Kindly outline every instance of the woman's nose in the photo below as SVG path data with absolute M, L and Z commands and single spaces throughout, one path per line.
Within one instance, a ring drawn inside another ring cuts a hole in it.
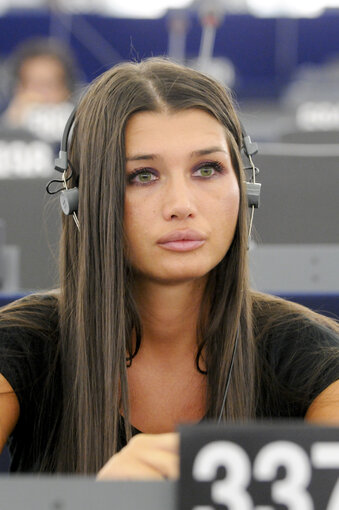
M 176 219 L 180 220 L 196 216 L 196 206 L 192 190 L 188 182 L 184 179 L 176 179 L 173 182 L 169 182 L 164 190 L 163 209 L 163 215 L 166 220 L 171 220 Z

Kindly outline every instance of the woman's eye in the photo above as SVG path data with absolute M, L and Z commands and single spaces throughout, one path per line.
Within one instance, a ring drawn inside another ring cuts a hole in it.
M 215 173 L 214 169 L 210 167 L 205 167 L 207 168 L 203 168 L 199 169 L 200 175 L 203 177 L 209 177 Z
M 212 165 L 208 166 L 203 166 L 194 171 L 193 176 L 205 178 L 211 177 L 216 174 L 218 170 Z
M 156 176 L 150 171 L 144 170 L 140 170 L 142 171 L 137 171 L 133 173 L 128 176 L 128 182 L 133 183 L 142 184 L 146 184 L 156 180 Z
M 140 182 L 149 182 L 154 179 L 154 175 L 149 172 L 141 172 L 136 176 L 136 180 L 137 180 Z

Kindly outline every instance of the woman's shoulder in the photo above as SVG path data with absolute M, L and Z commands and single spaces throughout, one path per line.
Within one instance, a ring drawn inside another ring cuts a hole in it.
M 57 399 L 53 397 L 59 393 L 58 379 L 59 375 L 58 354 L 59 327 L 58 322 L 58 292 L 48 293 L 30 294 L 3 307 L 0 311 L 0 373 L 13 390 L 18 400 L 20 409 L 20 417 L 13 432 L 12 443 L 12 453 L 17 462 L 22 463 L 22 453 L 32 456 L 30 448 L 34 434 L 39 426 L 39 417 L 45 415 L 52 416 L 45 411 L 49 405 L 56 406 Z M 48 398 L 44 396 L 47 391 Z
M 38 379 L 55 357 L 57 344 L 59 336 L 58 327 L 58 300 L 57 293 L 30 294 L 7 305 L 0 310 L 0 374 L 7 379 L 18 396 L 30 383 L 31 379 Z
M 274 416 L 304 416 L 310 404 L 322 391 L 339 378 L 339 326 L 338 322 L 308 309 L 300 305 L 269 295 L 254 293 L 253 298 L 253 318 L 254 334 L 257 348 L 259 367 L 259 374 L 261 379 L 262 405 L 268 414 L 272 412 Z
M 338 367 L 339 361 L 339 321 L 326 317 L 298 304 L 272 296 L 255 293 L 253 301 L 253 325 L 254 335 L 258 351 L 261 357 L 274 365 L 282 363 L 286 366 L 289 361 L 300 359 L 301 362 L 311 358 L 316 362 L 318 356 L 334 360 Z
M 253 291 L 252 296 L 252 309 L 254 333 L 256 338 L 264 338 L 270 336 L 279 334 L 284 335 L 293 335 L 293 338 L 307 336 L 312 331 L 316 334 L 327 336 L 339 340 L 339 321 L 316 312 L 300 304 L 278 297 Z
M 27 295 L 8 304 L 0 309 L 0 329 L 7 329 L 12 328 L 26 330 L 32 330 L 41 332 L 53 330 L 57 327 L 58 320 L 59 298 L 59 292 L 56 290 L 43 293 L 36 293 Z
M 47 292 L 49 293 L 31 294 L 26 296 L 11 303 L 0 309 L 0 349 L 2 358 L 6 355 L 23 352 L 39 352 L 42 350 L 53 350 L 56 344 L 59 335 L 58 304 L 58 292 Z

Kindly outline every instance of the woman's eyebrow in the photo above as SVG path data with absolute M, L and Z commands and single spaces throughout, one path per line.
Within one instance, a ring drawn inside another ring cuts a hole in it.
M 193 157 L 197 156 L 201 156 L 209 154 L 218 152 L 222 152 L 226 154 L 227 155 L 229 155 L 229 152 L 221 147 L 215 146 L 204 149 L 198 150 L 191 152 L 190 156 Z
M 224 154 L 229 155 L 229 152 L 221 147 L 220 147 L 214 146 L 216 147 L 212 147 L 193 151 L 190 153 L 190 157 L 193 157 L 207 155 L 212 153 L 221 152 L 226 153 Z M 156 159 L 159 156 L 155 154 L 137 154 L 135 155 L 126 157 L 126 161 L 152 160 Z
M 158 156 L 155 154 L 137 154 L 135 155 L 126 157 L 126 161 L 130 161 L 147 160 L 153 160 Z

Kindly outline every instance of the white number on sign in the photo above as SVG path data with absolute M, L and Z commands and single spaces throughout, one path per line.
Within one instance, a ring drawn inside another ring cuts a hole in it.
M 314 506 L 311 496 L 307 491 L 307 487 L 311 480 L 311 469 L 309 460 L 307 454 L 300 446 L 288 441 L 277 441 L 265 445 L 259 452 L 254 462 L 253 469 L 253 474 L 256 479 L 260 481 L 272 481 L 276 476 L 278 468 L 282 465 L 286 470 L 286 475 L 284 479 L 274 481 L 272 485 L 272 500 L 276 503 L 285 504 L 289 510 L 313 510 Z
M 195 459 L 193 465 L 193 476 L 196 481 L 213 481 L 211 488 L 211 498 L 214 503 L 222 504 L 227 506 L 229 510 L 253 510 L 253 502 L 246 490 L 250 482 L 251 476 L 251 466 L 249 458 L 243 449 L 239 446 L 231 442 L 223 441 L 215 441 L 206 445 L 200 450 Z M 226 477 L 221 480 L 215 480 L 216 475 L 219 467 L 224 467 L 226 470 Z M 213 507 L 207 506 L 196 506 L 192 510 L 213 510 Z
M 339 469 L 339 442 L 315 442 L 311 447 L 310 459 L 302 447 L 290 441 L 276 441 L 267 444 L 258 452 L 253 464 L 253 478 L 259 481 L 271 482 L 272 503 L 285 505 L 288 510 L 315 510 L 312 498 L 307 489 L 311 481 L 312 472 L 311 464 L 318 469 Z M 213 503 L 227 506 L 228 510 L 253 510 L 253 501 L 247 490 L 251 480 L 251 462 L 246 452 L 237 444 L 226 441 L 214 441 L 204 446 L 198 453 L 193 464 L 193 477 L 196 481 L 211 482 L 211 499 Z M 326 510 L 339 510 L 339 479 L 331 494 Z M 219 467 L 224 467 L 226 471 L 225 477 L 221 480 L 215 480 Z M 284 467 L 286 474 L 283 479 L 276 479 L 279 467 Z M 195 506 L 192 510 L 213 510 L 214 506 Z M 255 508 L 269 510 L 273 507 L 266 506 Z

